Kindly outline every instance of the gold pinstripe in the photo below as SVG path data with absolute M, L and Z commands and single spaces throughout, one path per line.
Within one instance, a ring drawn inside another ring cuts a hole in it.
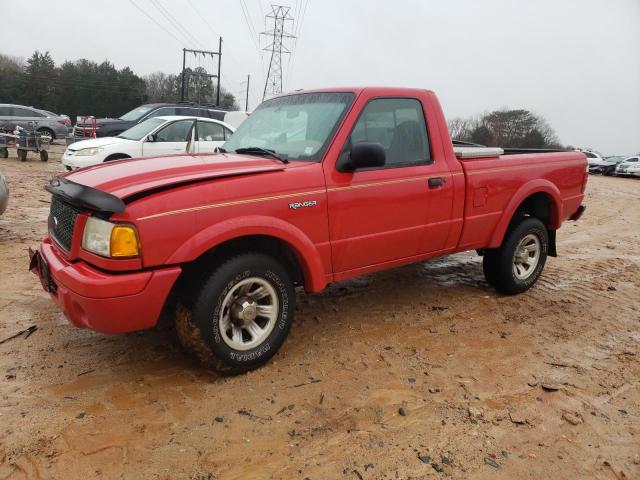
M 520 165 L 504 167 L 499 167 L 487 169 L 478 170 L 474 170 L 466 171 L 467 175 L 477 175 L 487 173 L 493 173 L 506 171 L 526 169 L 538 168 L 546 166 L 550 166 L 561 165 L 567 166 L 566 160 L 564 161 L 560 161 L 544 163 L 540 163 L 531 165 Z M 578 166 L 577 162 L 574 166 Z
M 357 184 L 343 187 L 335 187 L 327 189 L 309 191 L 248 199 L 211 204 L 169 211 L 141 217 L 137 219 L 139 221 L 179 214 L 216 208 L 249 204 L 297 197 L 316 194 L 365 188 L 404 183 L 422 181 L 432 177 L 437 174 L 434 175 L 406 178 L 383 181 L 377 182 Z M 461 175 L 464 173 L 460 172 L 446 175 Z

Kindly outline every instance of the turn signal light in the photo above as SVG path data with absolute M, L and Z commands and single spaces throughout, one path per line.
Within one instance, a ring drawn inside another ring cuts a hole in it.
M 133 227 L 124 225 L 115 225 L 111 233 L 110 242 L 110 253 L 111 257 L 134 257 L 139 255 L 140 247 L 136 231 Z

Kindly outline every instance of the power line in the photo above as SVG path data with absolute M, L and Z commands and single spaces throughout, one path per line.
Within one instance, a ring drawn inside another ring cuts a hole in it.
M 260 51 L 259 42 L 257 39 L 257 35 L 252 25 L 248 11 L 248 9 L 245 4 L 244 0 L 240 0 L 240 4 L 243 14 L 245 22 L 247 25 L 252 41 L 258 52 Z
M 193 0 L 188 0 L 189 5 L 191 6 L 196 13 L 199 18 L 205 23 L 211 32 L 214 36 L 219 37 L 219 36 L 211 25 L 202 14 L 196 7 L 192 1 Z
M 181 45 L 183 45 L 183 41 L 182 41 L 175 36 L 172 32 L 167 29 L 162 25 L 154 18 L 151 16 L 144 10 L 136 4 L 133 0 L 129 0 L 131 4 L 160 28 L 172 37 Z
M 174 16 L 157 0 L 150 0 L 152 4 L 161 15 L 174 27 L 176 31 L 184 37 L 188 41 L 186 42 L 201 48 L 201 45 L 190 32 L 186 30 Z

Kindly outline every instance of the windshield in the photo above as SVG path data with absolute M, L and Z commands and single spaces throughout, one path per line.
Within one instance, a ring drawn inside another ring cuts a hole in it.
M 143 139 L 166 121 L 158 118 L 151 118 L 140 123 L 123 132 L 116 137 L 121 138 L 138 141 Z
M 135 121 L 139 119 L 144 115 L 150 111 L 152 107 L 147 106 L 143 106 L 130 111 L 120 117 L 121 120 L 130 121 Z
M 323 93 L 306 93 L 284 96 L 265 101 L 243 122 L 232 136 L 222 147 L 227 151 L 235 151 L 242 148 L 256 147 L 271 150 L 292 160 L 319 161 L 327 147 L 331 137 L 354 97 L 352 92 L 327 92 Z

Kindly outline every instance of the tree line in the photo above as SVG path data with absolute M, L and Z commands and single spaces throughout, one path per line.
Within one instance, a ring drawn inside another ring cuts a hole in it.
M 0 103 L 19 104 L 68 115 L 73 119 L 81 115 L 93 115 L 97 117 L 118 117 L 141 104 L 159 102 L 179 102 L 181 97 L 181 75 L 166 74 L 159 72 L 145 76 L 136 75 L 129 67 L 117 68 L 109 61 L 99 63 L 86 59 L 65 62 L 57 66 L 48 52 L 42 53 L 37 51 L 25 61 L 20 58 L 0 54 Z M 210 77 L 205 76 L 206 72 L 187 70 L 185 89 L 189 100 L 214 105 L 216 98 L 216 87 Z M 221 108 L 237 109 L 234 96 L 221 87 Z
M 448 122 L 450 133 L 453 139 L 471 142 L 491 147 L 520 148 L 537 148 L 558 149 L 563 148 L 555 132 L 544 118 L 528 110 L 522 109 L 501 109 L 468 118 L 454 118 Z

